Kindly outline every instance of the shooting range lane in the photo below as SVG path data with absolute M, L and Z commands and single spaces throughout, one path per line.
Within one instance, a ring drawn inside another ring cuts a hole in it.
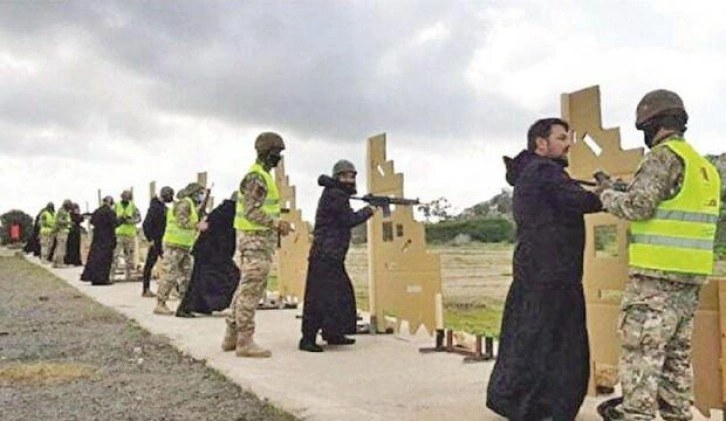
M 273 349 L 273 357 L 268 360 L 236 358 L 233 353 L 223 353 L 218 346 L 225 328 L 224 319 L 219 317 L 201 317 L 193 319 L 156 316 L 152 314 L 154 300 L 139 298 L 139 286 L 134 282 L 117 283 L 111 286 L 93 287 L 78 281 L 80 269 L 53 269 L 42 266 L 96 301 L 121 313 L 152 333 L 168 336 L 172 345 L 198 359 L 204 359 L 210 367 L 217 369 L 232 381 L 305 420 L 338 421 L 406 420 L 427 421 L 439 420 L 445 417 L 475 421 L 502 420 L 484 407 L 484 392 L 492 363 L 464 364 L 460 356 L 453 354 L 419 354 L 418 347 L 431 345 L 429 336 L 359 335 L 355 346 L 332 348 L 322 354 L 303 353 L 297 350 L 300 324 L 295 318 L 297 310 L 259 311 L 256 318 L 260 343 Z M 599 421 L 594 408 L 601 401 L 588 398 L 578 417 L 579 421 Z M 30 256 L 26 260 L 40 265 L 37 258 Z M 172 301 L 169 306 L 174 307 L 179 301 Z M 697 415 L 695 420 L 705 420 Z

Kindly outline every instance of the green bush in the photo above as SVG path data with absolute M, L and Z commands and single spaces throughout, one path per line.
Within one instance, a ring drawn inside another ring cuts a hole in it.
M 34 221 L 32 217 L 19 210 L 12 210 L 0 216 L 0 222 L 2 225 L 2 229 L 0 229 L 0 240 L 3 245 L 10 243 L 10 234 L 9 230 L 11 225 L 15 223 L 19 223 L 21 227 L 21 237 L 20 242 L 23 243 L 27 242 L 30 238 L 32 234 Z
M 426 224 L 426 236 L 427 242 L 438 243 L 442 243 L 451 241 L 457 236 L 461 234 L 467 235 L 474 241 L 487 243 L 510 242 L 514 241 L 515 231 L 514 223 L 504 218 L 484 218 L 482 219 L 474 219 L 459 221 L 446 221 L 434 224 Z

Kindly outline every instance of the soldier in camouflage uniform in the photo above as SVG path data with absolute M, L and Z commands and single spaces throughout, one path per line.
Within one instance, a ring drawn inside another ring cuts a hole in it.
M 72 206 L 72 202 L 69 200 L 65 200 L 56 215 L 53 231 L 56 241 L 56 245 L 53 256 L 53 268 L 65 268 L 64 260 L 66 252 L 66 248 L 68 237 L 72 223 L 70 213 Z
M 141 220 L 140 213 L 133 200 L 132 191 L 126 190 L 121 193 L 121 201 L 115 204 L 114 208 L 120 225 L 116 229 L 117 245 L 114 251 L 114 255 L 111 270 L 111 278 L 112 280 L 117 268 L 119 257 L 123 254 L 125 262 L 125 280 L 129 282 L 130 278 L 131 266 L 133 261 L 137 232 L 136 226 Z
M 205 188 L 197 183 L 191 183 L 177 194 L 178 199 L 167 212 L 165 233 L 163 239 L 164 255 L 163 259 L 164 271 L 157 290 L 157 305 L 152 313 L 162 315 L 170 315 L 175 314 L 167 307 L 166 303 L 173 288 L 178 287 L 182 300 L 185 293 L 191 277 L 193 262 L 190 252 L 196 238 L 198 231 L 203 231 L 207 229 L 206 221 L 200 221 L 198 207 L 202 203 Z
M 254 317 L 256 308 L 264 295 L 278 235 L 288 235 L 290 228 L 288 223 L 279 219 L 280 211 L 279 191 L 270 173 L 271 169 L 277 166 L 285 146 L 281 137 L 275 133 L 267 132 L 259 135 L 255 143 L 257 154 L 256 162 L 240 183 L 235 221 L 237 232 L 238 249 L 241 257 L 241 279 L 232 301 L 230 314 L 227 318 L 227 330 L 221 347 L 225 351 L 236 350 L 236 356 L 266 358 L 271 356 L 271 351 L 259 347 L 253 340 L 255 328 Z
M 683 139 L 688 116 L 679 95 L 665 90 L 658 90 L 646 94 L 637 106 L 636 127 L 644 132 L 646 145 L 650 148 L 625 192 L 614 191 L 609 180 L 598 186 L 604 208 L 613 215 L 631 221 L 629 248 L 630 265 L 629 280 L 622 301 L 618 327 L 621 338 L 620 378 L 624 397 L 602 405 L 597 410 L 607 420 L 654 420 L 658 410 L 665 421 L 692 420 L 693 381 L 691 365 L 692 337 L 694 314 L 698 306 L 700 289 L 713 269 L 713 246 L 722 192 L 718 172 L 707 160 L 699 156 Z
M 54 237 L 53 231 L 55 226 L 55 208 L 53 203 L 49 202 L 46 207 L 41 213 L 40 218 L 40 232 L 41 254 L 41 263 L 50 263 L 49 259 Z

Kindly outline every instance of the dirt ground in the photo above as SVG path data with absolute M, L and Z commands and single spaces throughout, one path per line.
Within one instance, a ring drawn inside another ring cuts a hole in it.
M 152 335 L 118 314 L 92 301 L 54 276 L 20 258 L 0 257 L 0 404 L 2 420 L 222 420 L 295 420 L 292 416 L 242 390 L 213 370 L 170 346 L 164 337 Z

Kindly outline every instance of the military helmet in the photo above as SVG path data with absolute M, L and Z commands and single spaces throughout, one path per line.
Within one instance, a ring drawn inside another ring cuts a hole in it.
M 343 159 L 335 163 L 332 170 L 332 176 L 335 177 L 342 173 L 348 172 L 352 173 L 357 174 L 357 171 L 353 163 L 347 160 Z
M 257 138 L 255 142 L 255 149 L 259 155 L 263 155 L 269 152 L 274 150 L 281 151 L 285 149 L 285 145 L 283 140 L 279 134 L 272 132 L 262 132 Z
M 132 194 L 130 190 L 124 190 L 121 194 L 121 199 L 129 201 L 132 200 Z
M 103 199 L 103 203 L 105 203 L 109 205 L 113 205 L 114 204 L 114 200 L 112 196 L 105 196 Z
M 182 199 L 186 197 L 192 197 L 197 194 L 204 191 L 206 189 L 202 185 L 196 182 L 192 182 L 185 187 L 177 193 L 177 198 Z
M 636 128 L 642 130 L 646 123 L 657 116 L 682 113 L 687 119 L 687 114 L 682 99 L 674 92 L 663 89 L 659 89 L 647 93 L 639 102 L 636 109 Z
M 48 208 L 52 208 L 54 207 L 54 203 L 52 202 L 48 202 L 46 206 Z
M 173 197 L 174 195 L 174 189 L 168 186 L 165 186 L 161 188 L 160 192 L 160 196 L 163 197 Z
M 62 206 L 63 207 L 67 209 L 71 208 L 73 204 L 73 202 L 71 200 L 67 199 L 63 201 Z

